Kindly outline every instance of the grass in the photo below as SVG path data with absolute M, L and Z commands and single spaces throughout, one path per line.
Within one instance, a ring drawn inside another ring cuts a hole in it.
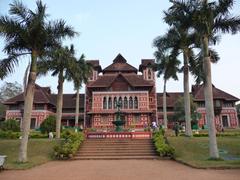
M 56 142 L 54 140 L 44 139 L 31 139 L 29 140 L 28 149 L 28 160 L 30 160 L 26 163 L 17 163 L 20 140 L 18 140 L 0 139 L 0 154 L 3 155 L 7 155 L 7 160 L 5 163 L 4 167 L 7 169 L 27 169 L 47 162 L 51 160 L 52 160 L 53 148 Z
M 209 159 L 208 138 L 206 137 L 168 137 L 168 140 L 171 146 L 175 148 L 176 152 L 175 153 L 175 158 L 176 160 L 197 168 L 240 168 L 240 137 L 217 137 L 219 152 L 220 150 L 220 160 L 211 160 Z

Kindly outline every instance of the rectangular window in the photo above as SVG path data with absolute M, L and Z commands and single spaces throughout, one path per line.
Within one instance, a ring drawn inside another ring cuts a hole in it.
M 31 129 L 35 129 L 36 127 L 36 118 L 31 118 L 31 122 L 30 127 Z
M 221 107 L 221 101 L 219 100 L 215 100 L 215 106 L 217 107 Z
M 228 116 L 224 115 L 222 117 L 222 123 L 223 127 L 229 127 Z
M 10 105 L 9 108 L 9 110 L 19 110 L 19 106 L 17 105 Z
M 44 104 L 35 104 L 35 110 L 44 110 Z
M 149 99 L 150 104 L 151 103 L 153 102 L 153 98 L 151 96 Z

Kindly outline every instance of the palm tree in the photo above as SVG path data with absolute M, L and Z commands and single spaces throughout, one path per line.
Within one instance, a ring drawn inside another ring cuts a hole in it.
M 52 72 L 51 76 L 58 76 L 58 83 L 57 90 L 58 88 L 56 111 L 56 138 L 60 138 L 61 122 L 62 116 L 63 96 L 63 85 L 65 80 L 72 72 L 70 71 L 74 71 L 75 60 L 74 53 L 74 49 L 72 44 L 70 48 L 66 47 L 60 47 L 54 50 L 49 51 L 47 56 L 46 56 L 44 60 L 40 61 L 37 65 L 39 69 L 38 75 L 43 75 L 48 74 L 46 73 L 50 71 Z
M 68 37 L 72 37 L 76 34 L 71 27 L 65 25 L 65 21 L 61 20 L 49 22 L 46 22 L 46 5 L 43 5 L 40 0 L 36 2 L 37 8 L 35 12 L 29 9 L 19 1 L 14 1 L 10 6 L 9 12 L 10 16 L 0 16 L 0 35 L 5 38 L 5 45 L 3 50 L 8 54 L 8 57 L 0 61 L 0 67 L 3 72 L 1 76 L 3 77 L 10 73 L 14 72 L 14 67 L 18 64 L 22 56 L 31 55 L 30 69 L 26 90 L 24 109 L 23 122 L 22 126 L 23 130 L 22 133 L 22 137 L 19 154 L 19 162 L 27 162 L 27 152 L 28 136 L 30 128 L 30 123 L 34 92 L 37 68 L 37 62 L 41 56 L 43 56 L 46 50 L 59 45 L 62 39 Z
M 180 54 L 182 53 L 184 62 L 183 69 L 184 77 L 183 81 L 184 87 L 184 99 L 185 111 L 186 131 L 186 135 L 188 136 L 192 136 L 191 123 L 191 116 L 190 103 L 189 82 L 189 64 L 191 59 L 193 59 L 194 54 L 193 52 L 194 44 L 196 36 L 195 33 L 188 33 L 188 27 L 186 27 L 175 24 L 176 25 L 172 25 L 172 26 L 164 36 L 160 36 L 155 39 L 154 42 L 154 46 L 156 47 L 163 52 L 166 51 L 170 51 L 172 57 L 176 57 Z M 166 13 L 166 18 L 164 19 L 170 18 L 167 16 L 171 16 Z M 166 20 L 166 22 L 170 23 Z
M 205 99 L 206 115 L 208 124 L 209 138 L 209 150 L 210 158 L 219 158 L 219 155 L 216 138 L 216 132 L 214 119 L 215 115 L 214 114 L 213 97 L 212 90 L 211 67 L 211 53 L 209 50 L 209 44 L 211 44 L 211 39 L 214 37 L 219 37 L 221 33 L 229 33 L 236 34 L 240 29 L 240 16 L 235 17 L 230 14 L 230 10 L 232 9 L 234 4 L 234 0 L 221 0 L 215 1 L 201 0 L 203 1 L 195 0 L 189 0 L 185 2 L 180 0 L 176 0 L 172 1 L 175 5 L 175 14 L 179 11 L 183 11 L 189 17 L 191 17 L 187 20 L 191 23 L 191 27 L 197 32 L 201 41 L 201 45 L 203 60 L 202 59 L 203 69 L 203 75 L 204 91 Z
M 159 78 L 162 74 L 163 76 L 164 83 L 163 94 L 163 106 L 164 124 L 164 128 L 167 129 L 168 120 L 167 119 L 167 111 L 166 94 L 166 84 L 168 79 L 173 78 L 174 80 L 178 80 L 177 73 L 179 70 L 180 61 L 177 59 L 167 55 L 161 53 L 161 51 L 156 51 L 155 54 L 155 56 L 157 60 L 156 68 L 158 72 L 157 75 Z
M 79 121 L 79 93 L 81 86 L 82 88 L 82 83 L 86 83 L 91 72 L 91 65 L 87 63 L 86 64 L 85 58 L 86 57 L 82 54 L 80 58 L 74 63 L 73 70 L 69 72 L 67 79 L 69 80 L 73 80 L 74 84 L 74 87 L 76 91 L 76 101 L 75 118 L 75 126 L 78 127 Z

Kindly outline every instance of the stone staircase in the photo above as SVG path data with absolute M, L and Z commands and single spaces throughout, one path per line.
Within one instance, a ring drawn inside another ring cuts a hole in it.
M 109 159 L 158 159 L 159 157 L 156 152 L 155 149 L 154 145 L 151 139 L 86 139 L 81 146 L 78 152 L 74 157 L 73 160 L 95 160 L 100 159 L 98 160 Z

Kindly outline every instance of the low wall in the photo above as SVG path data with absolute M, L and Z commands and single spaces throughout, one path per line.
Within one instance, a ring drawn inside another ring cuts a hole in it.
M 151 139 L 152 137 L 152 133 L 150 132 L 87 132 L 86 134 L 85 132 L 86 138 L 91 139 Z

